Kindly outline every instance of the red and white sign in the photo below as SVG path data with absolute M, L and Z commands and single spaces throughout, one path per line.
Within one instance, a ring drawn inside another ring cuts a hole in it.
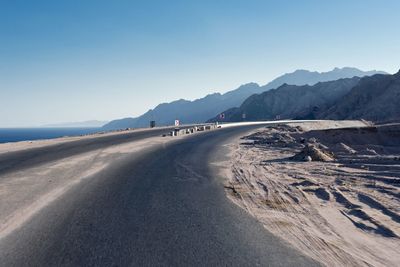
M 175 126 L 179 126 L 180 125 L 180 121 L 179 120 L 175 120 Z

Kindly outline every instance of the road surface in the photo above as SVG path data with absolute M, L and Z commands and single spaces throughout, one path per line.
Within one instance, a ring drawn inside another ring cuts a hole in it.
M 189 136 L 176 142 L 143 151 L 139 156 L 125 156 L 106 169 L 83 181 L 41 210 L 21 227 L 0 240 L 0 266 L 313 266 L 319 265 L 288 246 L 265 230 L 262 225 L 241 209 L 233 204 L 225 195 L 222 183 L 222 177 L 218 177 L 210 163 L 223 161 L 225 157 L 224 145 L 232 138 L 242 135 L 256 126 L 247 126 L 214 130 Z M 74 154 L 81 153 L 99 146 L 107 146 L 124 141 L 126 137 L 117 135 L 111 139 L 101 139 L 79 144 L 66 144 L 36 150 L 37 159 L 21 154 L 12 154 L 8 159 L 4 157 L 0 160 L 0 170 L 7 172 L 19 167 L 25 168 L 48 161 L 54 158 L 62 158 Z M 132 139 L 145 137 L 132 135 Z M 18 163 L 18 156 L 22 158 L 22 163 Z
M 98 136 L 69 142 L 61 143 L 44 147 L 33 148 L 28 150 L 12 152 L 7 154 L 0 154 L 0 175 L 17 170 L 21 170 L 44 163 L 55 160 L 65 158 L 86 152 L 95 150 L 115 145 L 131 142 L 142 139 L 162 135 L 175 127 L 166 127 L 164 128 L 157 128 L 149 129 L 144 131 L 140 130 L 126 133 L 112 135 Z

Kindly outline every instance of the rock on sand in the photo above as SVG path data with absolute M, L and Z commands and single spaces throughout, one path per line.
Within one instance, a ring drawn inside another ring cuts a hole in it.
M 302 149 L 303 150 L 291 158 L 294 160 L 305 161 L 333 161 L 334 159 L 332 154 L 328 152 L 324 151 L 319 148 L 318 148 L 316 144 L 308 144 Z

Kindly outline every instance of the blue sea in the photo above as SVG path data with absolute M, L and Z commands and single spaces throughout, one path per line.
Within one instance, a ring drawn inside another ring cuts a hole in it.
M 89 134 L 103 131 L 101 128 L 0 128 L 0 143 L 12 142 L 32 140 L 50 139 L 67 136 L 76 136 Z

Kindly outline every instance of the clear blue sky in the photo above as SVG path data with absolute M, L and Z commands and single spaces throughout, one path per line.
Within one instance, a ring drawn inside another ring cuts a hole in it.
M 339 0 L 331 1 L 313 0 L 213 1 L 144 1 L 60 0 L 39 1 L 0 0 L 0 127 L 31 126 L 49 123 L 95 119 L 104 120 L 139 115 L 159 103 L 181 98 L 194 99 L 212 92 L 225 92 L 252 81 L 264 84 L 279 75 L 299 68 L 320 71 L 326 71 L 335 67 L 352 66 L 367 70 L 376 69 L 394 73 L 400 68 L 400 30 L 399 26 L 400 0 Z

